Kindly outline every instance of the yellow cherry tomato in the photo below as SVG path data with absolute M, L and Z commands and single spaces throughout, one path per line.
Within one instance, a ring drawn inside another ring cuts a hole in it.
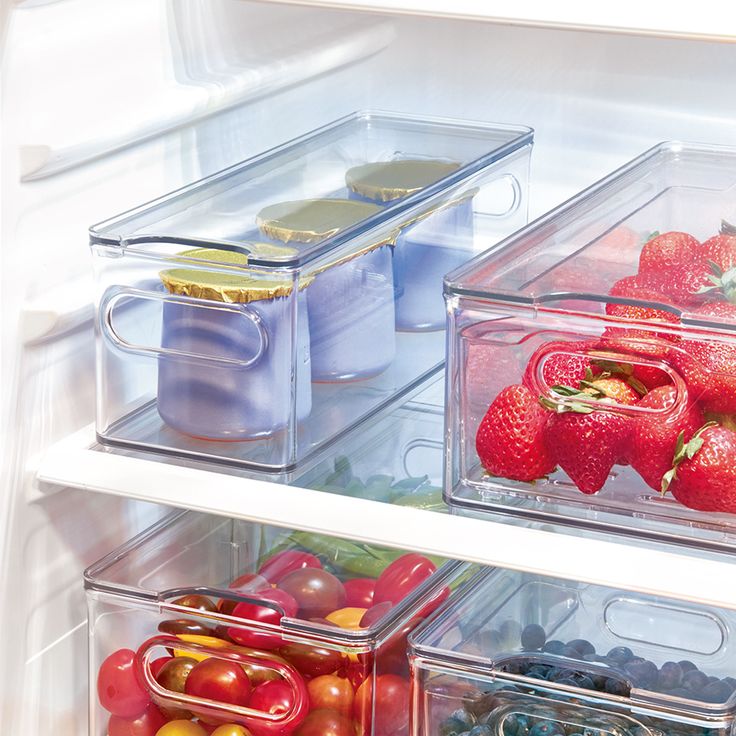
M 219 638 L 201 635 L 180 634 L 176 636 L 183 641 L 198 644 L 205 645 L 214 649 L 223 649 L 231 645 Z M 189 657 L 200 662 L 210 657 L 210 655 L 204 654 L 197 652 L 174 648 L 174 657 Z
M 156 736 L 207 736 L 207 731 L 201 726 L 189 720 L 174 720 L 167 723 L 156 732 Z
M 353 630 L 360 630 L 360 622 L 367 609 L 356 607 L 346 607 L 334 611 L 326 616 L 326 620 L 342 628 Z
M 224 724 L 215 729 L 209 736 L 251 736 L 251 732 L 246 728 L 237 724 Z

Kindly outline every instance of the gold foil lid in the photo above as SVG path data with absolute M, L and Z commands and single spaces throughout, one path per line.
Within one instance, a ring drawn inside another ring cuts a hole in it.
M 164 285 L 170 293 L 185 296 L 228 303 L 245 303 L 288 296 L 293 290 L 293 282 L 289 280 L 265 280 L 242 268 L 234 268 L 232 273 L 192 268 L 177 268 L 164 271 L 159 274 Z M 209 249 L 195 249 L 182 252 L 179 256 L 191 259 L 199 259 L 221 264 L 226 266 L 241 267 L 248 264 L 248 256 L 244 253 L 225 250 Z M 305 288 L 314 278 L 302 279 L 300 289 Z
M 346 185 L 358 195 L 377 201 L 387 202 L 407 196 L 439 180 L 460 168 L 460 163 L 434 160 L 406 159 L 398 159 L 393 161 L 370 163 L 350 168 L 346 174 Z
M 368 203 L 345 199 L 310 199 L 278 203 L 263 208 L 256 217 L 257 225 L 266 237 L 286 243 L 293 241 L 310 244 L 319 242 L 373 215 L 381 210 L 380 206 Z

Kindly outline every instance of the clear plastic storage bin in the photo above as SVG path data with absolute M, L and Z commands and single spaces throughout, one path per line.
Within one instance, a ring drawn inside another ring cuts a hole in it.
M 271 470 L 290 469 L 379 408 L 398 399 L 438 370 L 444 359 L 442 275 L 526 222 L 526 192 L 533 133 L 526 128 L 375 113 L 357 113 L 287 144 L 101 224 L 90 231 L 98 284 L 98 436 L 104 442 L 217 460 Z M 371 189 L 360 170 L 367 164 L 387 168 Z
M 736 709 L 736 613 L 639 593 L 504 570 L 484 570 L 410 638 L 413 688 L 412 736 L 680 736 L 727 736 L 733 732 Z
M 451 322 L 447 376 L 449 460 L 446 467 L 447 501 L 457 506 L 716 548 L 733 548 L 736 536 L 736 290 L 733 285 L 736 261 L 736 149 L 664 142 L 446 277 L 445 288 Z
M 167 518 L 86 570 L 85 579 L 89 605 L 91 734 L 99 736 L 133 733 L 153 736 L 168 721 L 185 721 L 169 728 L 178 733 L 198 736 L 224 724 L 238 724 L 254 736 L 330 733 L 340 736 L 400 736 L 408 733 L 409 704 L 408 633 L 443 602 L 469 566 L 312 534 L 181 511 Z

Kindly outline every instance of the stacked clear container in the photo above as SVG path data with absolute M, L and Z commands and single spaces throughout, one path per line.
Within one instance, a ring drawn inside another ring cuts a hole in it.
M 707 547 L 732 549 L 736 540 L 736 482 L 731 473 L 736 464 L 736 402 L 736 293 L 731 283 L 736 263 L 736 150 L 714 146 L 664 142 L 446 277 L 445 293 L 450 314 L 447 433 L 446 500 L 456 506 Z
M 485 570 L 423 627 L 410 636 L 413 689 L 412 735 L 419 736 L 728 736 L 733 733 L 736 710 L 736 612 L 639 593 L 503 570 Z
M 468 568 L 463 563 L 432 561 L 418 554 L 378 548 L 303 532 L 273 528 L 254 523 L 181 512 L 168 517 L 88 569 L 84 575 L 89 607 L 90 667 L 90 734 L 97 736 L 155 736 L 160 729 L 170 736 L 201 736 L 219 727 L 231 734 L 262 736 L 333 734 L 337 736 L 400 736 L 408 732 L 409 692 L 407 634 L 442 603 Z
M 399 399 L 439 369 L 444 359 L 442 275 L 526 222 L 526 192 L 533 133 L 526 128 L 377 113 L 358 113 L 93 228 L 90 232 L 98 285 L 98 435 L 103 442 L 272 470 L 291 469 L 370 414 Z

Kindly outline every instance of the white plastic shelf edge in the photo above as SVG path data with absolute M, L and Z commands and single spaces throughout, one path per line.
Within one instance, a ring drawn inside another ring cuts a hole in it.
M 659 549 L 631 546 L 624 540 L 617 542 L 579 537 L 483 519 L 447 515 L 224 474 L 208 469 L 185 467 L 91 449 L 96 439 L 91 425 L 51 447 L 42 459 L 37 475 L 39 483 L 73 487 L 225 516 L 336 536 L 393 547 L 402 547 L 425 553 L 642 592 L 711 605 L 736 609 L 736 587 L 726 583 L 734 577 L 735 564 Z
M 668 5 L 665 13 L 661 4 L 634 3 L 630 0 L 618 3 L 592 3 L 581 0 L 570 0 L 565 3 L 551 3 L 545 0 L 506 0 L 491 2 L 480 0 L 366 0 L 269 0 L 292 4 L 409 15 L 425 15 L 519 25 L 593 31 L 728 41 L 736 41 L 736 11 L 731 4 L 706 0 L 704 5 L 682 4 L 678 6 Z

